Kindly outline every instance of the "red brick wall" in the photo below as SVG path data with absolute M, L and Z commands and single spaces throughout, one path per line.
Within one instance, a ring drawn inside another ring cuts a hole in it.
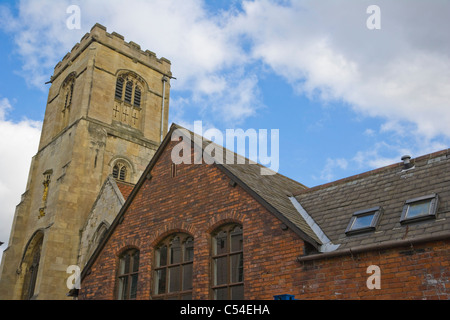
M 299 289 L 296 298 L 301 299 L 381 299 L 386 300 L 397 299 L 439 299 L 446 300 L 450 299 L 450 258 L 449 240 L 416 245 L 412 247 L 402 247 L 379 251 L 374 251 L 357 254 L 353 256 L 343 256 L 314 261 L 300 262 L 301 267 L 297 271 L 297 277 L 293 286 Z M 368 289 L 366 281 L 373 273 L 367 273 L 367 268 L 372 265 L 377 265 L 380 269 L 380 289 Z
M 291 230 L 281 230 L 282 223 L 239 186 L 229 186 L 229 178 L 217 167 L 210 165 L 177 165 L 177 177 L 171 178 L 171 166 L 170 151 L 175 142 L 172 142 L 161 156 L 151 172 L 153 178 L 145 182 L 127 211 L 124 220 L 116 229 L 82 283 L 79 299 L 113 299 L 118 256 L 125 248 L 134 247 L 140 249 L 140 267 L 138 291 L 138 299 L 149 299 L 151 294 L 154 253 L 155 246 L 168 235 L 174 232 L 186 232 L 194 237 L 194 256 L 193 299 L 209 299 L 211 278 L 210 273 L 210 249 L 211 233 L 218 227 L 229 222 L 239 222 L 243 227 L 244 249 L 244 294 L 246 299 L 273 299 L 273 295 L 291 293 L 295 270 L 299 265 L 295 258 L 303 253 L 304 242 Z
M 304 243 L 292 230 L 281 230 L 282 223 L 240 187 L 229 186 L 229 178 L 219 169 L 210 165 L 178 165 L 176 178 L 170 176 L 171 170 L 170 150 L 174 143 L 172 142 L 152 169 L 152 179 L 145 182 L 129 208 L 122 223 L 118 226 L 82 283 L 79 299 L 113 299 L 118 255 L 130 246 L 140 249 L 140 267 L 138 291 L 138 299 L 149 299 L 151 295 L 154 253 L 155 246 L 168 235 L 174 232 L 186 232 L 194 237 L 194 256 L 193 299 L 209 299 L 211 279 L 210 270 L 210 249 L 211 233 L 218 227 L 229 222 L 238 222 L 243 225 L 244 239 L 244 291 L 246 299 L 270 299 L 279 294 L 293 294 L 298 299 L 450 299 L 449 243 L 443 241 L 380 251 L 374 251 L 300 263 L 295 259 L 303 254 Z M 370 275 L 366 272 L 370 265 L 380 266 L 381 289 L 368 289 L 366 282 Z

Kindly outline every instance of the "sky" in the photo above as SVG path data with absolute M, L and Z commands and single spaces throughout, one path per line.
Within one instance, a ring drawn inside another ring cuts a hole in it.
M 114 31 L 139 44 L 143 50 L 149 50 L 171 61 L 174 79 L 171 83 L 170 111 L 169 124 L 174 122 L 192 130 L 195 121 L 202 121 L 203 129 L 215 128 L 225 133 L 226 129 L 279 130 L 279 173 L 311 187 L 398 162 L 405 153 L 415 157 L 448 148 L 450 141 L 450 1 L 402 0 L 302 0 L 294 1 L 256 0 L 252 1 L 224 0 L 43 0 L 1 1 L 0 6 L 0 181 L 0 238 L 2 251 L 6 248 L 16 206 L 25 190 L 31 159 L 36 154 L 47 98 L 50 78 L 54 67 L 96 22 L 104 25 L 110 33 Z M 79 9 L 79 26 L 75 22 L 73 12 L 67 9 L 74 5 Z M 367 10 L 372 5 L 377 5 L 378 11 Z

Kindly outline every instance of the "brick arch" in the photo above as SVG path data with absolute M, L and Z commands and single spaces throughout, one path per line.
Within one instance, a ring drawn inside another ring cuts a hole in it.
M 194 238 L 194 242 L 196 238 L 198 238 L 199 234 L 198 230 L 190 224 L 183 222 L 172 222 L 167 224 L 160 230 L 159 230 L 154 234 L 150 236 L 149 241 L 151 248 L 155 247 L 158 243 L 171 234 L 176 233 L 184 233 L 188 234 Z
M 140 251 L 141 249 L 140 241 L 137 239 L 133 239 L 132 241 L 122 242 L 120 243 L 119 248 L 115 253 L 116 258 L 118 259 L 122 254 L 128 250 L 132 249 L 136 249 Z
M 232 223 L 236 223 L 242 225 L 244 225 L 244 216 L 245 215 L 237 213 L 235 210 L 231 210 L 233 211 L 229 212 L 218 214 L 212 217 L 210 221 L 206 230 L 207 233 L 211 234 L 215 230 L 221 226 L 227 224 Z

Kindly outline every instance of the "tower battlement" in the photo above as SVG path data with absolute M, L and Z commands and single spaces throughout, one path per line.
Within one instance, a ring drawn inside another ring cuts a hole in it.
M 65 55 L 62 60 L 57 63 L 54 69 L 54 73 L 51 77 L 51 82 L 62 73 L 91 43 L 96 42 L 100 43 L 128 57 L 137 63 L 140 63 L 157 71 L 171 78 L 172 74 L 170 70 L 171 64 L 170 60 L 163 57 L 158 58 L 155 53 L 149 50 L 142 50 L 140 45 L 132 41 L 127 42 L 121 34 L 115 32 L 109 33 L 107 32 L 107 28 L 97 22 L 91 29 L 90 32 L 85 34 L 80 41 L 80 42 L 74 45 L 70 52 Z

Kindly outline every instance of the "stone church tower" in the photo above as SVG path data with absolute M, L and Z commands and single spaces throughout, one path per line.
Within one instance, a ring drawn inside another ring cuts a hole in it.
M 76 265 L 80 244 L 80 232 L 99 192 L 106 180 L 111 178 L 135 184 L 168 130 L 169 91 L 171 78 L 170 61 L 164 58 L 158 59 L 153 52 L 141 50 L 139 45 L 133 42 L 125 42 L 123 36 L 114 32 L 108 34 L 105 27 L 96 24 L 55 67 L 51 82 L 38 152 L 32 159 L 26 190 L 16 209 L 8 248 L 4 251 L 0 273 L 0 299 L 68 299 L 66 282 L 69 276 L 66 269 L 71 265 Z

